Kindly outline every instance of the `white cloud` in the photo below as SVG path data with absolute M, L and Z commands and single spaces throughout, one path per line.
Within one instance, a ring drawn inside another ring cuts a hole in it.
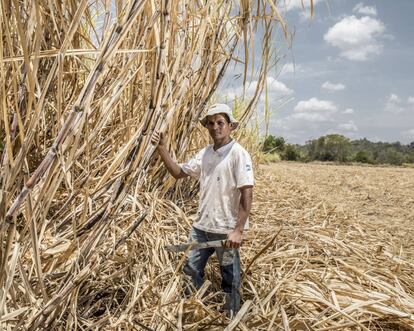
M 344 114 L 353 114 L 354 113 L 354 109 L 350 108 L 348 108 L 344 110 L 343 113 Z
M 394 94 L 391 94 L 389 98 L 388 99 L 389 102 L 396 103 L 401 103 L 402 100 L 401 99 L 398 95 Z
M 346 131 L 351 131 L 355 132 L 359 130 L 358 129 L 357 125 L 351 120 L 346 123 L 342 123 L 338 125 L 338 129 Z
M 365 61 L 372 55 L 376 55 L 382 53 L 383 45 L 380 39 L 384 36 L 385 26 L 382 22 L 374 18 L 366 16 L 359 18 L 352 15 L 344 18 L 329 29 L 328 31 L 324 36 L 324 40 L 333 46 L 339 48 L 341 52 L 340 55 L 350 60 L 361 61 Z
M 291 117 L 295 119 L 301 119 L 312 122 L 322 122 L 329 121 L 331 120 L 330 115 L 331 114 L 326 114 L 315 112 L 301 112 L 299 113 L 294 113 Z
M 224 90 L 220 93 L 219 92 L 220 101 L 222 101 L 221 99 L 225 100 L 228 102 L 232 101 L 236 98 L 241 98 L 243 93 L 242 88 L 240 87 L 235 87 L 237 88 L 231 87 Z
M 305 8 L 306 9 L 310 7 L 311 0 L 285 0 L 286 10 L 290 10 L 301 9 Z M 313 0 L 313 2 L 314 6 L 323 1 L 321 0 Z
M 274 98 L 276 97 L 287 96 L 293 94 L 293 90 L 289 88 L 283 83 L 277 80 L 273 77 L 272 76 L 268 76 L 266 80 L 267 86 L 267 90 L 269 95 Z M 258 83 L 258 81 L 254 81 L 247 87 L 246 91 L 246 95 L 249 97 L 253 96 L 254 93 Z M 242 91 L 241 87 L 239 90 L 240 92 L 240 97 L 242 93 Z M 266 90 L 263 90 L 262 96 L 264 96 L 264 91 Z
M 267 85 L 268 99 L 268 105 L 272 107 L 280 107 L 283 103 L 288 102 L 290 97 L 294 92 L 293 90 L 289 88 L 283 83 L 277 80 L 273 76 L 268 76 L 266 81 Z M 241 99 L 243 96 L 243 88 L 241 84 L 233 87 L 229 87 L 220 91 L 217 93 L 218 101 L 221 102 L 232 103 L 236 99 Z M 250 99 L 253 97 L 258 84 L 257 79 L 248 84 L 246 88 L 244 96 L 246 99 Z M 265 104 L 265 90 L 264 89 L 258 101 L 257 109 L 263 109 Z
M 283 95 L 289 95 L 293 94 L 293 90 L 289 88 L 283 83 L 270 76 L 268 76 L 267 79 L 267 85 L 268 93 L 275 93 Z
M 314 97 L 307 100 L 303 100 L 298 102 L 294 108 L 295 113 L 291 115 L 291 118 L 304 120 L 312 122 L 321 122 L 332 121 L 332 114 L 337 111 L 337 106 L 333 102 L 326 100 L 320 100 Z
M 385 111 L 388 112 L 395 114 L 397 114 L 401 113 L 405 110 L 403 105 L 402 100 L 399 96 L 395 94 L 391 94 L 388 98 L 385 105 Z
M 385 103 L 384 111 L 394 114 L 399 114 L 403 112 L 412 110 L 414 109 L 413 104 L 414 106 L 414 97 L 410 96 L 404 102 L 404 99 L 398 95 L 394 93 L 390 94 Z
M 291 62 L 289 63 L 284 64 L 281 70 L 279 75 L 281 76 L 285 76 L 291 73 L 294 73 L 303 72 L 302 66 L 299 64 L 295 64 Z
M 295 72 L 295 67 L 294 63 L 291 62 L 289 63 L 284 64 L 280 72 L 280 76 Z
M 330 111 L 334 112 L 337 110 L 337 106 L 332 102 L 327 100 L 320 100 L 314 97 L 306 101 L 299 101 L 296 106 L 295 105 L 294 111 L 298 112 L 309 111 Z
M 362 3 L 358 3 L 353 9 L 353 13 L 354 12 L 361 14 L 368 15 L 377 16 L 377 11 L 375 7 L 371 6 L 366 6 Z
M 323 89 L 325 89 L 332 92 L 337 91 L 343 90 L 347 87 L 346 86 L 340 83 L 335 84 L 328 81 L 327 81 L 323 83 L 321 87 Z

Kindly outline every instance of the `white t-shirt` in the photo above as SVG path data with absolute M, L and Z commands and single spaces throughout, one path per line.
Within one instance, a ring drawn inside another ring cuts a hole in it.
M 192 177 L 200 180 L 200 198 L 198 212 L 198 216 L 193 225 L 198 229 L 210 232 L 227 234 L 233 230 L 236 224 L 240 202 L 241 193 L 239 188 L 245 186 L 254 185 L 253 169 L 250 155 L 242 146 L 233 140 L 233 141 L 215 151 L 212 145 L 207 146 L 200 151 L 191 159 L 186 163 L 180 165 L 184 172 Z M 246 230 L 248 227 L 248 219 L 245 225 Z

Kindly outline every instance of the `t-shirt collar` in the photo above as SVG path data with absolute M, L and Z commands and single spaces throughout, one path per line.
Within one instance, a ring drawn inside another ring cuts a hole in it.
M 213 144 L 212 147 L 211 146 L 213 152 L 218 154 L 220 156 L 224 155 L 225 153 L 229 151 L 235 142 L 233 138 L 230 142 L 214 151 Z

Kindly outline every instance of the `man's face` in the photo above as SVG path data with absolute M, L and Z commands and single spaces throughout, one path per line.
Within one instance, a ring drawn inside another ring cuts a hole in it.
M 208 130 L 210 135 L 214 141 L 218 140 L 222 140 L 227 138 L 230 136 L 231 128 L 231 124 L 227 122 L 226 116 L 221 114 L 217 114 L 208 117 L 206 126 Z

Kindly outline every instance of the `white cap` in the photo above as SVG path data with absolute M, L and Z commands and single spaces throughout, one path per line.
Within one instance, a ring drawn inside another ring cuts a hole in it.
M 218 114 L 223 114 L 227 115 L 230 121 L 230 123 L 234 123 L 233 124 L 232 130 L 236 129 L 239 123 L 233 117 L 231 108 L 225 104 L 213 104 L 209 109 L 207 113 L 204 118 L 200 120 L 200 122 L 205 128 L 207 124 L 207 117 L 210 116 Z

